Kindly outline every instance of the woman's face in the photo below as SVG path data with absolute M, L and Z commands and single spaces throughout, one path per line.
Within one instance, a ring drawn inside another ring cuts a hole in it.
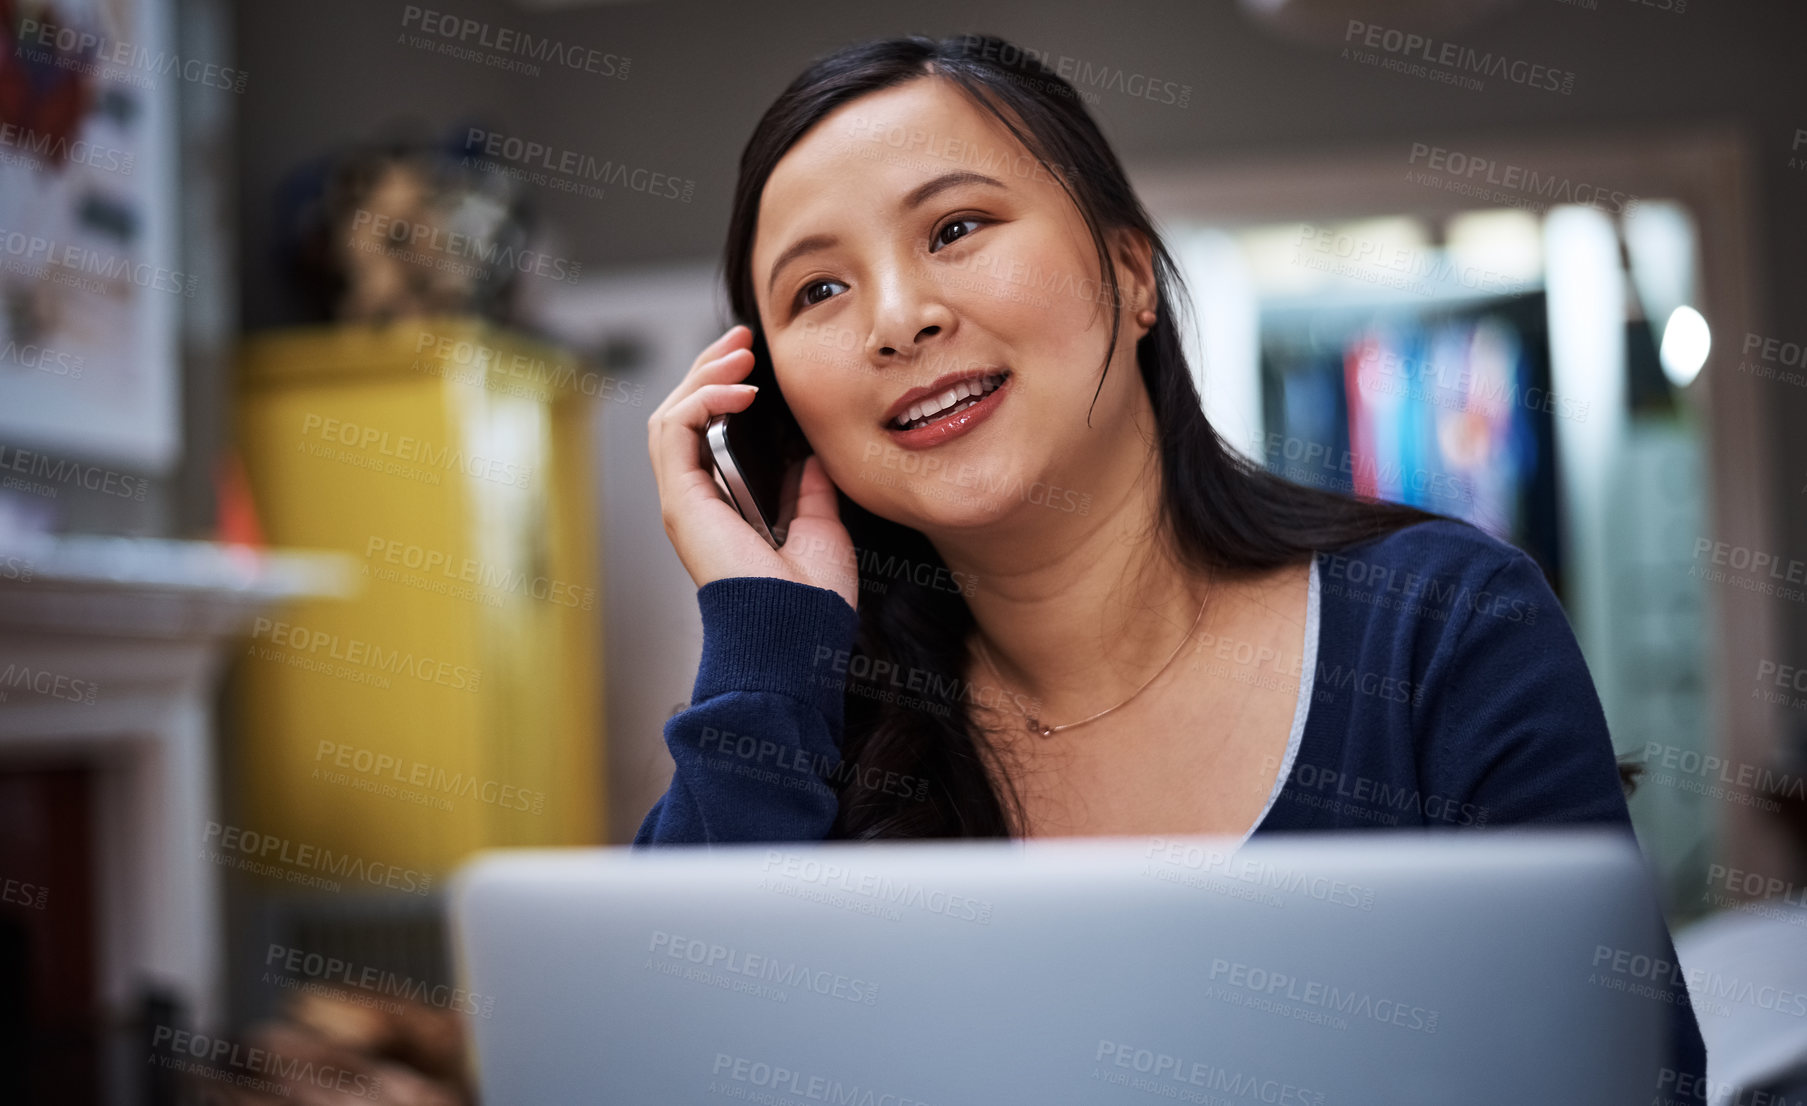
M 922 78 L 857 99 L 828 114 L 783 156 L 763 189 L 751 262 L 760 319 L 782 391 L 829 476 L 847 495 L 877 515 L 929 533 L 979 527 L 1012 517 L 1048 520 L 1085 514 L 1128 455 L 1147 450 L 1131 419 L 1148 403 L 1134 359 L 1138 308 L 1154 306 L 1148 254 L 1128 235 L 1115 239 L 1120 306 L 1105 303 L 1095 247 L 1073 202 L 1001 124 L 943 79 Z M 957 399 L 952 417 L 932 413 L 948 389 L 937 386 L 926 426 L 900 430 L 896 415 L 910 416 L 909 394 L 950 379 L 992 392 Z M 1086 426 L 1109 338 L 1112 309 L 1123 315 L 1119 347 Z

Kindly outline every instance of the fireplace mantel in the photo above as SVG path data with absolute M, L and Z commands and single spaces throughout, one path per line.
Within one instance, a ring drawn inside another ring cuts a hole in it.
M 92 879 L 97 909 L 99 1004 L 108 1017 L 132 1017 L 146 985 L 178 996 L 196 1026 L 214 1026 L 223 1013 L 220 869 L 202 859 L 206 826 L 217 819 L 213 703 L 226 648 L 266 610 L 296 599 L 349 596 L 356 581 L 342 554 L 267 551 L 208 543 L 96 537 L 0 540 L 0 767 L 80 763 L 94 770 L 96 872 L 66 874 L 67 879 Z

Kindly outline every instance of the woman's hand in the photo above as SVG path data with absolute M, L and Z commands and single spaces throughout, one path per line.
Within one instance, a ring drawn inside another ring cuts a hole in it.
M 738 324 L 702 351 L 683 380 L 654 411 L 648 420 L 650 457 L 658 489 L 665 530 L 677 554 L 699 588 L 714 580 L 742 576 L 773 577 L 836 591 L 857 611 L 858 576 L 851 539 L 839 517 L 836 489 L 813 453 L 804 463 L 796 513 L 781 549 L 774 550 L 721 494 L 707 461 L 706 426 L 715 415 L 746 410 L 758 389 L 740 382 L 753 368 L 751 329 Z

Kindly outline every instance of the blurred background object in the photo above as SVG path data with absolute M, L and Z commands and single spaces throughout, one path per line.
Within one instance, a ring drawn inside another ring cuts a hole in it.
M 25 441 L 73 455 L 161 472 L 172 466 L 180 453 L 176 335 L 185 300 L 200 291 L 199 277 L 176 258 L 179 215 L 175 205 L 175 91 L 111 64 L 102 47 L 123 41 L 148 51 L 167 50 L 170 8 L 156 0 L 69 0 L 56 4 L 0 0 L 0 215 L 5 261 L 0 267 L 0 441 Z
M 291 997 L 280 1017 L 252 1025 L 224 1056 L 262 1054 L 255 1076 L 228 1062 L 207 1061 L 189 1066 L 184 1073 L 185 1088 L 204 1100 L 247 1105 L 278 1100 L 303 1102 L 352 1100 L 396 1106 L 468 1106 L 474 1100 L 459 1014 L 409 1000 L 372 1000 L 346 988 L 324 987 Z
M 363 590 L 356 604 L 298 603 L 257 625 L 235 671 L 241 737 L 227 768 L 234 825 L 293 845 L 238 902 L 241 1000 L 252 1004 L 269 989 L 250 985 L 269 947 L 303 944 L 361 964 L 405 946 L 438 917 L 442 881 L 461 860 L 482 847 L 594 843 L 606 811 L 598 689 L 607 675 L 594 639 L 600 614 L 588 416 L 572 357 L 469 319 L 449 317 L 268 332 L 247 342 L 241 364 L 240 434 L 267 535 L 276 544 L 338 550 L 354 561 Z M 442 983 L 447 966 L 414 962 L 412 967 Z M 320 861 L 302 862 L 301 842 L 318 849 Z
M 355 149 L 329 161 L 319 194 L 299 197 L 295 279 L 324 317 L 347 322 L 381 322 L 411 316 L 472 316 L 506 321 L 519 272 L 509 260 L 526 247 L 528 210 L 510 179 L 504 175 L 461 166 L 454 156 L 432 146 L 397 145 Z

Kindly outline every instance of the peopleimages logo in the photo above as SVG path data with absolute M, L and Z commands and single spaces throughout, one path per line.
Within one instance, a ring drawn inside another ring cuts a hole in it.
M 79 354 L 73 354 L 50 347 L 28 342 L 22 344 L 9 338 L 0 348 L 0 362 L 7 362 L 55 376 L 77 380 L 82 378 L 86 359 Z
M 0 123 L 0 147 L 20 150 L 26 155 L 54 166 L 66 161 L 121 175 L 130 175 L 135 165 L 134 153 L 96 144 L 84 139 L 30 129 L 14 123 Z M 12 160 L 0 155 L 0 160 Z
M 542 575 L 531 575 L 519 566 L 502 565 L 462 556 L 379 535 L 370 535 L 364 552 L 367 567 L 376 561 L 484 589 L 508 593 L 561 606 L 590 610 L 595 606 L 595 588 Z
M 41 695 L 92 706 L 96 701 L 99 686 L 95 683 L 14 662 L 7 664 L 4 670 L 0 670 L 0 702 L 5 702 L 6 690 L 24 688 Z
M 1132 73 L 1120 67 L 1094 63 L 1088 60 L 974 35 L 966 35 L 962 42 L 962 53 L 997 61 L 1007 67 L 1034 65 L 1044 73 L 1058 76 L 1072 85 L 1079 94 L 1090 102 L 1097 101 L 1092 89 L 1113 91 L 1150 102 L 1183 108 L 1189 105 L 1192 86 L 1139 73 Z
M 906 798 L 919 800 L 926 796 L 929 780 L 871 766 L 860 766 L 855 762 L 812 752 L 797 746 L 785 746 L 766 738 L 724 730 L 705 725 L 699 738 L 698 747 L 762 767 L 769 761 L 774 767 L 795 774 L 783 778 L 788 786 L 793 779 L 800 785 L 806 783 L 821 786 L 842 785 L 856 777 L 865 787 Z
M 1776 771 L 1768 767 L 1726 759 L 1712 754 L 1657 742 L 1648 742 L 1645 748 L 1645 764 L 1668 769 L 1705 780 L 1710 779 L 1735 788 L 1757 790 L 1764 794 L 1807 802 L 1807 775 Z
M 1694 1006 L 1707 1008 L 1712 1000 L 1727 1000 L 1771 1012 L 1797 1017 L 1807 1016 L 1807 994 L 1772 983 L 1756 981 L 1699 969 L 1688 969 L 1675 962 L 1626 949 L 1597 945 L 1592 961 L 1594 973 L 1590 975 L 1590 982 L 1676 1004 L 1680 993 L 1666 988 L 1685 988 Z
M 1377 998 L 1368 993 L 1350 990 L 1237 961 L 1213 957 L 1210 978 L 1248 992 L 1328 1011 L 1368 1018 L 1378 1022 L 1435 1034 L 1441 1012 L 1395 999 Z
M 160 1067 L 206 1078 L 228 1082 L 245 1091 L 261 1091 L 283 1096 L 300 1085 L 310 1085 L 327 1092 L 373 1099 L 382 1091 L 382 1079 L 316 1058 L 302 1058 L 158 1024 L 153 1032 L 151 1057 Z
M 1238 1100 L 1248 1099 L 1277 1106 L 1323 1106 L 1326 1094 L 1283 1081 L 1230 1070 L 1222 1066 L 1101 1038 L 1097 1047 L 1092 1078 L 1190 1102 L 1217 1103 L 1222 1099 L 1199 1097 L 1160 1081 L 1206 1088 Z M 1149 1077 L 1146 1085 L 1124 1073 L 1099 1070 L 1106 1063 Z
M 992 919 L 992 901 L 955 894 L 908 879 L 897 880 L 873 871 L 865 871 L 802 854 L 767 850 L 763 872 L 799 882 L 837 890 L 870 899 L 875 903 L 914 908 L 956 919 L 988 926 Z M 775 881 L 763 880 L 761 886 L 766 887 Z M 781 883 L 770 889 L 783 890 Z
M 693 199 L 696 182 L 642 167 L 633 168 L 612 159 L 600 160 L 593 155 L 477 128 L 469 128 L 464 146 L 467 156 L 476 154 L 527 169 L 530 182 L 599 197 L 603 194 L 600 188 L 558 185 L 557 178 L 562 177 L 585 184 L 606 184 L 645 194 L 689 203 Z
M 405 5 L 400 26 L 417 29 L 427 36 L 435 36 L 444 41 L 435 44 L 441 52 L 505 69 L 516 69 L 537 76 L 539 63 L 624 80 L 628 78 L 632 59 L 586 47 L 573 45 L 477 20 L 414 5 Z M 417 47 L 432 41 L 409 42 Z
M 1005 693 L 990 685 L 976 685 L 958 676 L 902 665 L 861 652 L 816 646 L 812 663 L 818 667 L 826 661 L 836 674 L 852 676 L 848 690 L 855 690 L 857 684 L 874 685 L 883 683 L 931 697 L 930 701 L 944 704 L 956 701 L 974 702 L 989 709 L 1002 710 L 1008 706 L 1025 717 L 1038 716 L 1042 707 L 1039 698 L 1025 696 L 1020 693 Z
M 1482 183 L 1539 197 L 1546 202 L 1535 207 L 1540 212 L 1549 203 L 1573 203 L 1587 205 L 1610 214 L 1631 214 L 1640 201 L 1636 195 L 1542 173 L 1534 169 L 1415 141 L 1411 146 L 1409 164 L 1418 165 L 1422 161 L 1428 168 L 1460 178 L 1469 183 Z
M 1716 863 L 1709 866 L 1709 885 L 1723 886 L 1726 891 L 1760 898 L 1767 902 L 1778 902 L 1807 908 L 1807 884 L 1798 885 L 1782 878 L 1736 868 L 1730 868 Z
M 1092 495 L 1039 481 L 1027 484 L 1020 475 L 1009 474 L 999 475 L 961 461 L 950 467 L 941 457 L 869 441 L 863 452 L 862 461 L 871 462 L 876 458 L 881 471 L 873 473 L 870 465 L 863 465 L 860 476 L 886 486 L 899 486 L 919 490 L 931 475 L 941 482 L 989 496 L 1010 495 L 1023 502 L 1081 515 L 1089 514 Z M 903 481 L 892 472 L 925 477 L 921 482 Z
M 416 343 L 415 370 L 459 382 L 476 384 L 512 395 L 539 398 L 529 387 L 514 387 L 515 380 L 525 385 L 543 386 L 556 391 L 574 391 L 588 397 L 642 406 L 645 383 L 633 383 L 585 369 L 580 375 L 577 364 L 565 358 L 550 360 L 517 351 L 507 351 L 458 336 L 422 331 Z
M 374 862 L 310 844 L 299 844 L 275 835 L 210 821 L 206 825 L 204 841 L 218 847 L 220 852 L 202 859 L 233 859 L 226 854 L 233 851 L 254 865 L 265 868 L 278 863 L 300 871 L 313 872 L 421 895 L 427 894 L 433 882 L 431 874 L 380 862 Z
M 1576 74 L 1544 65 L 1477 50 L 1451 42 L 1441 42 L 1429 37 L 1350 18 L 1346 28 L 1345 43 L 1354 43 L 1405 59 L 1420 61 L 1457 72 L 1499 78 L 1530 88 L 1571 94 Z M 1461 78 L 1467 86 L 1479 89 L 1479 82 L 1469 78 Z M 1440 77 L 1444 76 L 1433 72 L 1413 74 Z
M 739 1087 L 712 1078 L 710 1085 L 712 1091 L 725 1097 L 746 1099 L 757 1102 L 777 1102 L 779 1094 L 812 1100 L 855 1106 L 929 1106 L 920 1100 L 856 1084 L 845 1084 L 836 1078 L 805 1072 L 760 1060 L 717 1052 L 711 1070 L 712 1076 L 721 1076 Z M 758 1092 L 748 1092 L 747 1086 L 758 1088 Z
M 1360 238 L 1332 228 L 1302 224 L 1292 262 L 1317 270 L 1422 295 L 1433 295 L 1439 286 L 1457 285 L 1475 291 L 1509 293 L 1525 291 L 1530 286 L 1524 278 L 1472 265 L 1458 265 L 1454 258 L 1441 251 L 1414 249 L 1383 241 Z
M 314 981 L 322 981 L 379 995 L 399 997 L 418 1004 L 489 1019 L 495 1001 L 494 997 L 443 984 L 435 985 L 386 969 L 358 964 L 298 948 L 272 943 L 267 947 L 265 967 L 276 966 L 279 971 Z M 264 981 L 272 982 L 272 973 L 266 971 Z
M 1807 561 L 1707 538 L 1701 537 L 1696 539 L 1689 575 L 1713 583 L 1723 583 L 1770 597 L 1798 602 L 1807 601 L 1807 587 L 1793 586 L 1807 583 Z M 1725 572 L 1726 567 L 1735 570 L 1735 574 Z M 1704 556 L 1708 564 L 1700 563 Z
M 456 272 L 470 269 L 454 264 L 455 259 L 468 259 L 568 283 L 576 283 L 581 275 L 582 263 L 534 250 L 505 246 L 493 239 L 450 231 L 440 226 L 422 222 L 412 222 L 359 208 L 354 214 L 352 222 L 353 235 L 347 247 L 367 251 L 381 243 L 381 249 L 392 252 L 406 260 Z M 422 250 L 441 255 L 436 261 Z M 360 235 L 367 230 L 373 238 Z
M 293 662 L 290 657 L 305 661 L 319 661 L 329 671 L 336 672 L 338 668 L 355 667 L 373 675 L 408 675 L 422 681 L 457 690 L 477 692 L 481 684 L 481 670 L 425 655 L 418 656 L 411 650 L 392 649 L 359 638 L 343 638 L 338 634 L 260 616 L 254 620 L 252 637 L 257 642 L 267 641 L 271 648 L 257 655 L 263 659 Z M 309 664 L 296 664 L 306 669 Z
M 1075 166 L 1057 165 L 1058 174 L 1052 172 L 1042 160 L 1026 151 L 994 147 L 949 134 L 941 134 L 916 127 L 907 127 L 891 120 L 854 114 L 845 132 L 852 138 L 861 140 L 861 146 L 852 147 L 867 159 L 881 147 L 901 155 L 915 155 L 955 163 L 987 175 L 1016 177 L 1057 185 L 1063 176 L 1070 180 L 1078 171 Z
M 878 983 L 815 966 L 807 965 L 747 951 L 704 939 L 687 937 L 656 929 L 652 932 L 647 950 L 650 955 L 662 955 L 668 959 L 838 999 L 856 1004 L 870 1006 L 876 1004 L 879 991 Z
M 1741 352 L 1746 355 L 1755 354 L 1762 361 L 1789 367 L 1807 368 L 1807 345 L 1746 332 Z
M 861 572 L 862 586 L 900 580 L 911 582 L 921 587 L 971 597 L 976 589 L 976 577 L 958 570 L 898 556 L 894 553 L 848 546 L 843 556 L 834 545 L 822 537 L 812 536 L 806 539 L 786 541 L 787 551 L 794 543 L 802 554 L 821 555 Z
M 462 772 L 452 773 L 441 767 L 411 760 L 406 762 L 396 756 L 324 739 L 318 743 L 315 760 L 316 765 L 330 757 L 331 767 L 349 770 L 367 778 L 371 784 L 392 782 L 434 793 L 433 797 L 472 798 L 489 805 L 537 814 L 544 812 L 546 793 Z M 320 776 L 320 767 L 315 767 L 314 775 Z
M 1407 487 L 1434 497 L 1472 503 L 1475 497 L 1470 482 L 1451 474 L 1413 467 L 1344 449 L 1338 455 L 1325 444 L 1275 432 L 1256 432 L 1251 443 L 1265 460 L 1286 462 L 1279 474 L 1292 481 L 1324 486 L 1320 477 L 1336 476 L 1352 482 L 1358 479 L 1383 487 Z
M 0 443 L 0 470 L 23 473 L 30 477 L 65 485 L 76 485 L 88 490 L 143 502 L 150 486 L 147 478 L 130 476 L 99 467 L 66 460 L 53 461 L 48 455 Z
M 18 52 L 29 59 L 142 87 L 153 87 L 154 81 L 122 70 L 137 70 L 144 74 L 160 76 L 174 74 L 191 83 L 242 93 L 249 75 L 242 71 L 163 51 L 154 51 L 130 42 L 63 25 L 26 18 L 20 21 L 17 34 Z M 120 70 L 101 72 L 103 65 L 120 66 Z
M 1309 872 L 1278 866 L 1272 863 L 1206 847 L 1192 840 L 1151 839 L 1144 856 L 1149 859 L 1157 859 L 1170 867 L 1217 874 L 1223 878 L 1278 890 L 1290 895 L 1367 911 L 1372 909 L 1375 896 L 1374 888 L 1350 883 L 1320 872 Z
M 1390 394 L 1408 394 L 1444 408 L 1493 415 L 1508 407 L 1518 406 L 1576 421 L 1585 421 L 1591 408 L 1590 401 L 1579 401 L 1544 388 L 1528 386 L 1521 390 L 1517 380 L 1473 371 L 1469 361 L 1458 365 L 1433 356 L 1418 358 L 1370 345 L 1358 355 L 1358 386 L 1372 390 L 1374 376 L 1391 376 L 1414 385 L 1406 390 L 1393 389 Z
M 108 291 L 103 281 L 119 281 L 141 288 L 192 297 L 198 286 L 198 277 L 142 262 L 135 262 L 132 258 L 77 246 L 36 235 L 0 228 L 0 250 L 5 253 L 4 267 L 25 276 L 47 279 L 99 294 Z
M 1296 797 L 1310 805 L 1321 805 L 1324 793 L 1355 800 L 1360 806 L 1356 809 L 1376 813 L 1384 810 L 1395 812 L 1388 820 L 1396 825 L 1399 813 L 1412 810 L 1424 818 L 1464 825 L 1484 825 L 1490 816 L 1488 808 L 1408 787 L 1393 785 L 1384 781 L 1302 762 L 1295 764 L 1288 780 L 1288 789 L 1304 793 Z M 1278 766 L 1278 759 L 1270 755 L 1263 758 L 1264 771 Z
M 453 446 L 437 445 L 430 440 L 391 432 L 381 427 L 356 423 L 309 412 L 304 414 L 300 430 L 302 439 L 316 439 L 327 447 L 346 446 L 372 457 L 425 466 L 419 474 L 433 476 L 437 472 L 459 472 L 467 476 L 517 488 L 531 488 L 535 469 L 529 462 L 482 456 Z
M 48 888 L 10 878 L 0 881 L 0 902 L 20 905 L 39 910 L 44 909 L 47 903 Z

